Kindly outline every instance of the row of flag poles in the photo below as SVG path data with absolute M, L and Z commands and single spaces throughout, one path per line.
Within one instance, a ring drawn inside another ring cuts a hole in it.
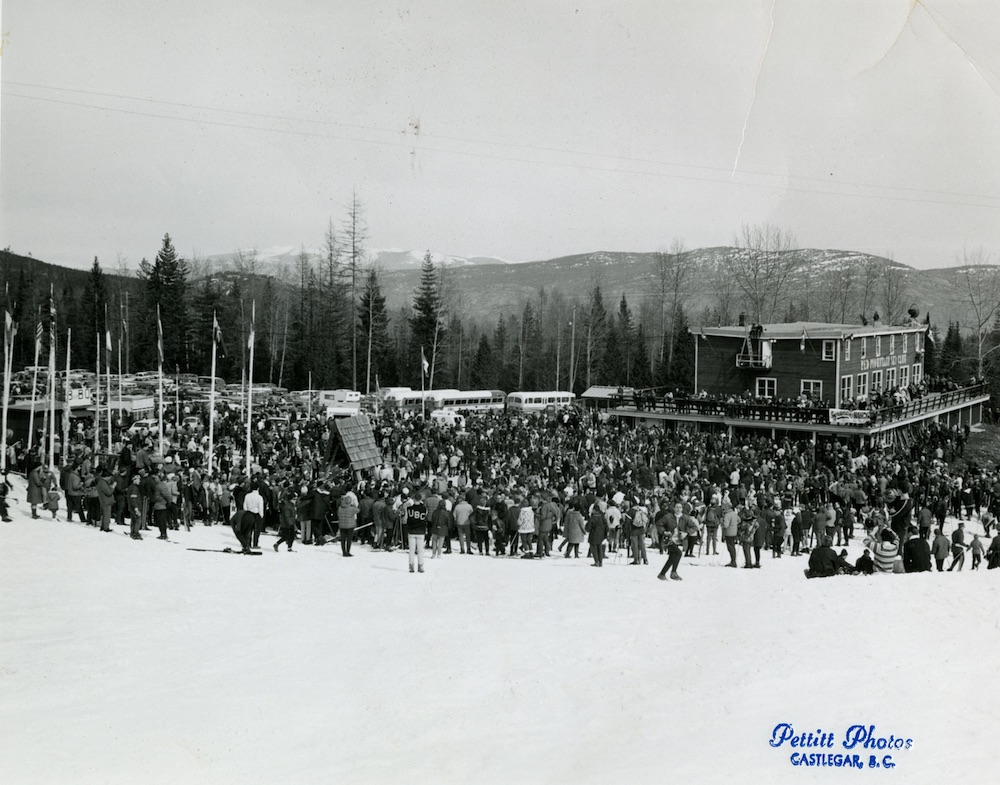
M 57 397 L 56 374 L 56 310 L 53 291 L 50 286 L 48 381 L 45 395 L 47 402 L 43 432 L 48 434 L 48 463 L 54 470 L 56 466 L 55 446 L 56 440 L 55 402 Z M 0 452 L 0 471 L 6 471 L 8 464 L 8 421 L 15 336 L 19 329 L 8 304 L 5 310 L 3 396 L 0 431 L 3 435 L 3 448 Z M 225 350 L 217 315 L 213 313 L 213 330 L 208 434 L 209 440 L 208 468 L 210 473 L 214 468 L 214 430 L 218 349 Z M 112 382 L 112 361 L 113 345 L 106 306 L 105 317 L 104 363 L 108 453 L 113 449 Z M 45 330 L 40 315 L 36 327 L 31 402 L 28 428 L 27 451 L 31 451 L 34 445 L 37 384 Z M 164 348 L 163 331 L 159 303 L 156 312 L 158 375 L 158 449 L 162 456 L 164 445 L 164 405 L 163 382 Z M 247 391 L 246 472 L 251 471 L 252 396 L 255 331 L 255 304 L 254 300 L 248 341 L 249 357 L 249 381 Z M 69 432 L 70 397 L 69 386 L 72 330 L 66 329 L 66 386 L 64 398 L 63 443 L 68 446 Z M 98 331 L 96 361 L 97 389 L 95 393 L 95 448 L 100 446 L 100 406 L 97 402 L 101 385 L 101 339 Z M 122 407 L 122 362 L 120 337 L 118 346 L 119 406 Z M 122 336 L 128 336 L 127 322 L 122 315 Z

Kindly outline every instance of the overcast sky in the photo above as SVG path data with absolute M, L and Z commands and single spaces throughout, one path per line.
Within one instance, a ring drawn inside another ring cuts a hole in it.
M 800 247 L 840 248 L 884 254 L 917 267 L 951 266 L 964 246 L 1000 256 L 1000 2 L 855 0 L 652 0 L 648 2 L 411 2 L 368 0 L 158 0 L 3 0 L 2 105 L 0 109 L 0 245 L 48 261 L 87 267 L 96 254 L 106 268 L 154 256 L 166 231 L 183 255 L 227 253 L 239 247 L 320 246 L 329 219 L 340 222 L 354 190 L 364 207 L 370 246 L 531 261 L 596 250 L 649 251 L 665 248 L 678 238 L 690 248 L 729 244 L 741 223 L 771 223 L 793 232 Z

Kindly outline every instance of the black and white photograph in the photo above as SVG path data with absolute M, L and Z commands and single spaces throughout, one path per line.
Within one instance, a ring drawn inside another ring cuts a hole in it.
M 592 0 L 586 1 L 236 0 L 2 0 L 0 7 L 0 269 L 4 323 L 0 443 L 0 779 L 7 785 L 397 785 L 603 785 L 607 783 L 991 783 L 1000 700 L 992 668 L 1000 640 L 1000 318 L 1000 6 L 983 0 Z

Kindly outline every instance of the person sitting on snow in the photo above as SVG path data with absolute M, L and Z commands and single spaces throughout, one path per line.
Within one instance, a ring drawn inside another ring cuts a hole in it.
M 821 545 L 813 550 L 810 554 L 809 563 L 809 568 L 804 571 L 807 578 L 822 577 L 829 577 L 840 574 L 849 574 L 854 572 L 855 568 L 848 563 L 844 558 L 836 553 L 832 546 L 833 539 L 827 535 L 822 538 Z

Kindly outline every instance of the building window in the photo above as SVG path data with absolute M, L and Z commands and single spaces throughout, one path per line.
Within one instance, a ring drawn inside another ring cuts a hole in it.
M 835 360 L 835 341 L 831 340 L 824 340 L 822 347 L 822 361 L 831 361 Z
M 915 351 L 919 352 L 923 352 L 924 337 L 924 333 L 916 333 L 915 336 Z
M 851 339 L 844 339 L 844 350 L 843 359 L 846 361 L 850 361 L 851 357 Z
M 846 375 L 841 378 L 841 387 L 840 391 L 842 404 L 847 402 L 853 399 L 853 382 L 854 378 L 853 375 Z
M 880 370 L 871 371 L 871 392 L 874 393 L 881 391 L 882 385 L 883 372 Z
M 899 367 L 899 381 L 900 387 L 908 387 L 909 383 L 909 379 L 910 371 L 909 366 L 903 366 Z
M 863 337 L 861 340 L 861 359 L 867 359 L 867 337 Z
M 902 339 L 902 343 L 901 354 L 906 355 L 908 351 L 908 335 L 903 334 Z
M 918 384 L 922 381 L 922 363 L 917 363 L 912 366 L 912 375 L 913 383 Z
M 877 357 L 881 356 L 881 336 L 875 336 L 875 356 Z
M 859 399 L 866 399 L 868 392 L 868 373 L 861 373 L 857 375 L 856 388 L 856 394 Z
M 888 354 L 891 355 L 895 353 L 895 335 L 889 335 L 889 345 Z
M 819 401 L 822 400 L 822 380 L 801 380 L 800 387 L 800 394 L 806 396 L 815 401 Z
M 772 398 L 776 397 L 776 378 L 768 377 L 762 377 L 756 379 L 756 393 L 757 397 L 766 398 Z
M 887 391 L 892 391 L 896 386 L 896 368 L 890 368 L 885 370 L 885 383 Z

